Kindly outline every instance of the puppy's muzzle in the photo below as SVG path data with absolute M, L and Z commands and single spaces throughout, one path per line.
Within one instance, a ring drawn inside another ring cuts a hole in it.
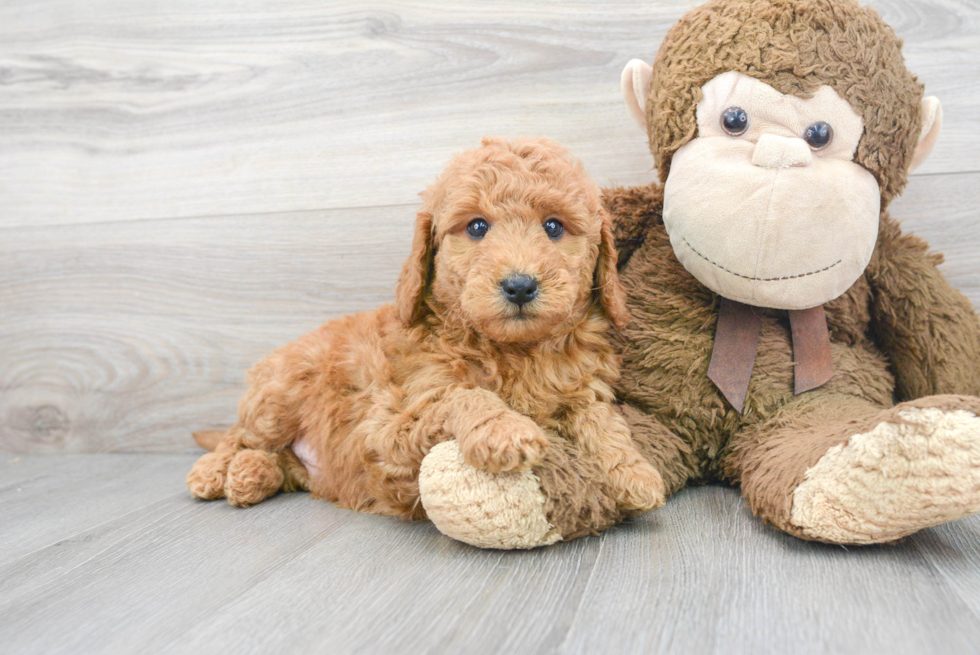
M 502 293 L 508 301 L 521 307 L 535 298 L 538 292 L 538 283 L 537 279 L 529 275 L 523 274 L 512 274 L 501 281 L 500 285 Z

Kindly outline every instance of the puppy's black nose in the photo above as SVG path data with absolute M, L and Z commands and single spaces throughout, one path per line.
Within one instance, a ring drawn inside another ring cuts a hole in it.
M 538 288 L 538 281 L 534 277 L 524 274 L 513 274 L 504 279 L 500 285 L 503 293 L 507 300 L 520 306 L 522 306 L 534 299 L 537 294 Z

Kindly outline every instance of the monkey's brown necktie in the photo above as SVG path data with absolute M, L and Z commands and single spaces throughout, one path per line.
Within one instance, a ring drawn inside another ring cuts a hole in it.
M 721 298 L 719 316 L 708 376 L 737 411 L 742 412 L 754 364 L 762 322 L 757 308 L 725 298 Z M 831 379 L 833 371 L 828 330 L 823 305 L 808 310 L 789 310 L 795 366 L 795 395 L 821 386 Z

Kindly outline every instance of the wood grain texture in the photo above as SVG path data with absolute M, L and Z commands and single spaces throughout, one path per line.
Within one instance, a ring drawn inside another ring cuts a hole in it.
M 53 458 L 35 457 L 5 457 L 1 465 L 0 501 L 0 566 L 50 543 L 72 538 L 75 534 L 175 495 L 187 493 L 182 477 L 173 473 L 193 463 L 193 457 L 169 455 L 152 458 L 124 455 L 112 457 L 103 455 L 85 456 L 76 455 Z
M 638 536 L 616 531 L 604 536 L 608 560 L 600 560 L 562 650 L 569 653 L 617 652 L 782 653 L 971 652 L 980 642 L 980 629 L 974 609 L 938 575 L 931 561 L 935 553 L 928 531 L 893 547 L 838 547 L 802 541 L 763 526 L 734 490 L 711 487 L 690 490 L 667 504 L 664 517 L 655 512 L 640 519 L 642 524 L 656 516 L 671 527 Z M 977 539 L 980 521 L 976 517 L 948 528 L 968 540 Z
M 149 458 L 136 455 L 69 455 L 56 457 L 7 457 L 0 466 L 2 485 L 0 489 L 0 525 L 5 526 L 0 536 L 0 577 L 5 594 L 13 594 L 23 587 L 34 587 L 60 576 L 105 547 L 99 535 L 111 533 L 116 536 L 136 533 L 160 518 L 159 508 L 171 508 L 176 498 L 184 498 L 188 495 L 181 471 L 190 469 L 195 457 L 183 455 L 163 455 Z M 51 556 L 41 562 L 36 558 L 22 559 L 27 555 L 48 548 Z
M 409 247 L 415 207 L 395 207 L 293 214 L 130 222 L 18 229 L 19 241 L 0 241 L 0 295 L 5 301 L 5 314 L 0 333 L 0 446 L 13 451 L 60 452 L 193 449 L 188 430 L 231 423 L 247 368 L 272 349 L 316 327 L 328 317 L 373 308 L 393 299 L 394 280 Z
M 569 1 L 532 4 L 518 0 L 479 3 L 411 2 L 256 2 L 180 0 L 132 3 L 126 0 L 20 2 L 0 5 L 0 227 L 292 211 L 411 203 L 453 152 L 474 145 L 482 135 L 545 135 L 568 144 L 601 183 L 635 184 L 650 179 L 651 159 L 619 96 L 619 72 L 631 57 L 651 60 L 665 32 L 694 2 Z M 945 135 L 922 173 L 979 170 L 980 126 L 980 7 L 974 2 L 943 0 L 873 2 L 905 40 L 908 64 L 945 103 Z
M 304 494 L 283 495 L 248 510 L 195 501 L 184 493 L 170 493 L 157 502 L 120 514 L 117 488 L 102 484 L 98 475 L 76 480 L 70 493 L 53 474 L 30 490 L 38 511 L 73 523 L 68 531 L 53 520 L 33 525 L 30 551 L 0 563 L 0 641 L 10 653 L 180 653 L 221 652 L 442 653 L 761 653 L 972 652 L 980 643 L 980 586 L 973 584 L 980 565 L 980 517 L 920 533 L 895 546 L 845 549 L 796 540 L 766 527 L 748 511 L 736 491 L 717 487 L 691 488 L 677 495 L 662 509 L 598 536 L 525 553 L 477 550 L 442 537 L 431 524 L 414 524 L 342 510 Z M 186 456 L 109 455 L 83 457 L 91 466 L 145 471 L 146 486 L 167 494 L 183 476 L 190 461 Z M 16 465 L 0 459 L 0 479 L 18 467 L 63 471 L 79 464 L 80 456 L 26 456 Z M 87 498 L 89 527 L 71 517 L 77 506 L 49 507 L 43 498 Z

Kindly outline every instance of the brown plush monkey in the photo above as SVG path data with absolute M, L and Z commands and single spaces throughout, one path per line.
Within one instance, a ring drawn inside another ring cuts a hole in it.
M 854 544 L 886 542 L 980 510 L 980 324 L 968 300 L 949 285 L 935 266 L 941 261 L 919 238 L 903 234 L 886 209 L 933 147 L 942 120 L 939 104 L 905 68 L 899 39 L 874 11 L 849 0 L 714 0 L 688 13 L 670 30 L 652 66 L 631 61 L 622 75 L 627 103 L 648 134 L 662 184 L 605 192 L 617 233 L 622 279 L 633 321 L 620 335 L 624 369 L 619 392 L 638 447 L 661 473 L 671 494 L 693 481 L 714 479 L 738 485 L 755 513 L 778 528 L 805 539 Z M 566 538 L 604 528 L 616 519 L 585 471 L 580 478 L 557 461 L 535 468 L 550 520 Z M 461 511 L 471 501 L 458 495 Z

